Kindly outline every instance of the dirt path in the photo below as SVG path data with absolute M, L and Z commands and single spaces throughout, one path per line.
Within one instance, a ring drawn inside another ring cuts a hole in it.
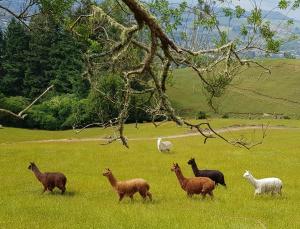
M 23 141 L 11 143 L 0 143 L 2 144 L 6 144 L 27 143 L 49 143 L 70 142 L 70 143 L 75 142 L 87 142 L 102 141 L 106 141 L 109 139 L 107 138 L 80 138 L 82 139 L 76 138 L 71 138 L 69 139 L 55 139 L 35 140 Z M 218 129 L 214 130 L 218 133 L 234 132 L 238 131 L 247 130 L 255 130 L 262 129 L 262 125 L 252 125 L 250 126 L 232 126 Z M 192 131 L 191 132 L 183 134 L 174 135 L 166 136 L 161 136 L 162 138 L 167 139 L 185 138 L 186 137 L 196 136 L 200 135 L 198 132 Z M 275 126 L 269 126 L 268 129 L 277 130 L 300 130 L 300 128 L 295 127 Z M 128 138 L 129 141 L 137 141 L 154 140 L 158 138 L 156 137 L 142 137 L 140 138 Z M 211 133 L 208 129 L 204 132 L 207 134 Z

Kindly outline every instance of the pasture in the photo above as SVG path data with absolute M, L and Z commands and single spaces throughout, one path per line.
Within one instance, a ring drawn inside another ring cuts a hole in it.
M 167 123 L 156 129 L 149 124 L 141 124 L 137 130 L 133 125 L 128 125 L 126 131 L 131 149 L 127 149 L 118 142 L 104 146 L 100 145 L 101 141 L 94 139 L 107 136 L 109 130 L 90 129 L 78 135 L 71 131 L 39 131 L 5 128 L 0 130 L 0 175 L 1 179 L 0 204 L 0 228 L 252 228 L 300 228 L 300 184 L 299 180 L 300 166 L 300 121 L 273 121 L 269 124 L 290 127 L 285 129 L 269 129 L 264 143 L 249 151 L 245 149 L 234 147 L 218 139 L 209 140 L 205 145 L 202 137 L 197 136 L 169 139 L 175 145 L 171 153 L 159 153 L 156 148 L 156 141 L 153 137 L 183 134 L 190 131 L 185 128 L 181 128 L 172 123 Z M 186 163 L 191 157 L 195 157 L 199 168 L 220 169 L 224 174 L 228 188 L 218 187 L 214 190 L 215 200 L 206 199 L 202 201 L 199 195 L 189 199 L 180 187 L 175 174 L 170 171 L 173 162 L 179 163 L 184 175 L 188 177 L 193 176 L 192 170 Z M 102 173 L 106 167 L 110 168 L 117 179 L 122 180 L 139 177 L 146 179 L 150 183 L 153 202 L 143 202 L 139 194 L 135 195 L 133 203 L 128 197 L 118 204 L 118 197 Z M 57 188 L 54 193 L 42 193 L 42 186 L 36 179 L 31 171 L 27 169 L 30 161 L 34 161 L 41 171 L 61 171 L 68 177 L 66 195 L 61 195 Z M 258 178 L 274 176 L 283 180 L 283 196 L 261 196 L 254 198 L 254 189 L 242 176 L 247 168 Z M 251 124 L 267 121 L 243 120 L 211 120 L 216 128 L 244 123 Z M 225 133 L 229 138 L 239 135 L 242 131 Z M 44 139 L 66 139 L 58 142 L 34 141 Z M 250 136 L 254 134 L 252 129 L 241 133 Z M 261 134 L 256 129 L 256 135 Z
M 271 74 L 266 73 L 261 76 L 262 70 L 254 67 L 243 72 L 234 79 L 231 86 L 228 87 L 224 95 L 219 99 L 215 101 L 220 113 L 223 114 L 230 112 L 243 113 L 281 113 L 295 119 L 299 119 L 300 107 L 300 102 L 296 99 L 300 97 L 300 90 L 298 86 L 300 83 L 300 73 L 299 60 L 273 59 L 265 59 L 259 62 L 271 70 Z M 182 68 L 174 71 L 173 85 L 168 88 L 168 93 L 175 107 L 184 115 L 190 117 L 194 117 L 200 111 L 205 111 L 209 113 L 210 109 L 207 104 L 199 78 L 190 68 Z M 230 117 L 242 117 L 237 114 L 229 114 Z M 249 116 L 243 115 L 244 118 Z M 212 112 L 211 115 L 216 116 Z

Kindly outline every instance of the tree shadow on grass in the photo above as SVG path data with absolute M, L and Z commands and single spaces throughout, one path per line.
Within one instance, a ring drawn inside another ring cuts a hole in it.
M 261 194 L 263 195 L 254 196 L 253 199 L 254 200 L 260 201 L 258 200 L 265 201 L 272 201 L 276 200 L 283 201 L 288 199 L 289 198 L 285 195 L 277 195 Z
M 172 150 L 171 151 L 159 152 L 157 152 L 163 155 L 172 155 L 176 154 L 176 151 Z
M 53 190 L 53 192 L 50 192 L 48 191 L 44 193 L 41 194 L 44 195 L 51 196 L 55 196 L 70 197 L 75 197 L 73 196 L 78 195 L 78 193 L 74 191 L 67 191 L 63 194 L 62 195 L 60 190 Z
M 140 198 L 136 198 L 133 200 L 128 199 L 122 200 L 123 201 L 117 203 L 121 204 L 128 205 L 134 205 L 138 204 L 138 205 L 142 204 L 147 205 L 156 205 L 161 203 L 162 201 L 159 199 L 152 199 L 152 201 L 148 200 L 150 199 L 144 200 Z
M 201 195 L 193 195 L 192 197 L 186 196 L 187 200 L 201 202 L 213 202 L 217 200 L 216 197 L 211 198 L 211 197 L 207 195 L 204 199 Z

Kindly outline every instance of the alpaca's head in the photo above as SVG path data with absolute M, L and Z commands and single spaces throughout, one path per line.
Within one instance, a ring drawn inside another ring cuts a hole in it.
M 174 162 L 173 165 L 171 169 L 172 172 L 176 172 L 180 170 L 180 168 L 177 162 L 176 165 Z
M 110 169 L 108 168 L 107 167 L 103 173 L 103 176 L 107 176 L 107 177 L 111 175 L 112 173 Z
M 195 164 L 195 160 L 196 159 L 192 158 L 187 162 L 189 165 Z
M 34 166 L 35 168 L 36 166 L 34 162 L 30 162 L 30 165 L 28 167 L 29 170 L 33 170 Z
M 243 176 L 245 178 L 250 178 L 248 177 L 252 176 L 250 172 L 247 170 L 246 170 Z

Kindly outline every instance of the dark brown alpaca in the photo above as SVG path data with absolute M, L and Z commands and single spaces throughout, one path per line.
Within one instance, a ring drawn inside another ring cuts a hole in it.
M 204 199 L 207 193 L 208 194 L 213 198 L 213 191 L 215 187 L 215 182 L 209 178 L 205 177 L 196 177 L 188 178 L 184 177 L 178 164 L 176 163 L 177 164 L 173 164 L 173 166 L 170 171 L 176 172 L 175 173 L 181 186 L 184 191 L 186 191 L 188 196 L 191 197 L 195 194 L 201 194 Z
M 31 162 L 28 168 L 28 169 L 32 170 L 38 180 L 43 184 L 44 188 L 43 193 L 47 190 L 48 190 L 52 192 L 55 187 L 59 188 L 62 192 L 63 195 L 66 189 L 65 187 L 67 179 L 64 174 L 60 173 L 53 173 L 45 172 L 47 173 L 42 173 L 35 164 L 36 163 Z
M 195 176 L 198 177 L 208 177 L 213 180 L 216 184 L 216 185 L 220 184 L 226 187 L 225 181 L 223 173 L 217 170 L 199 170 L 196 163 L 194 158 L 191 158 L 187 163 L 191 166 Z
M 148 183 L 143 179 L 139 178 L 123 181 L 117 181 L 115 177 L 113 175 L 110 169 L 106 169 L 106 170 L 103 174 L 103 176 L 106 176 L 112 186 L 118 194 L 119 196 L 119 201 L 121 201 L 124 197 L 125 196 L 129 196 L 133 201 L 133 196 L 137 191 L 141 195 L 144 200 L 146 200 L 147 195 L 151 201 L 152 200 L 152 196 L 150 192 L 149 191 L 150 187 Z

